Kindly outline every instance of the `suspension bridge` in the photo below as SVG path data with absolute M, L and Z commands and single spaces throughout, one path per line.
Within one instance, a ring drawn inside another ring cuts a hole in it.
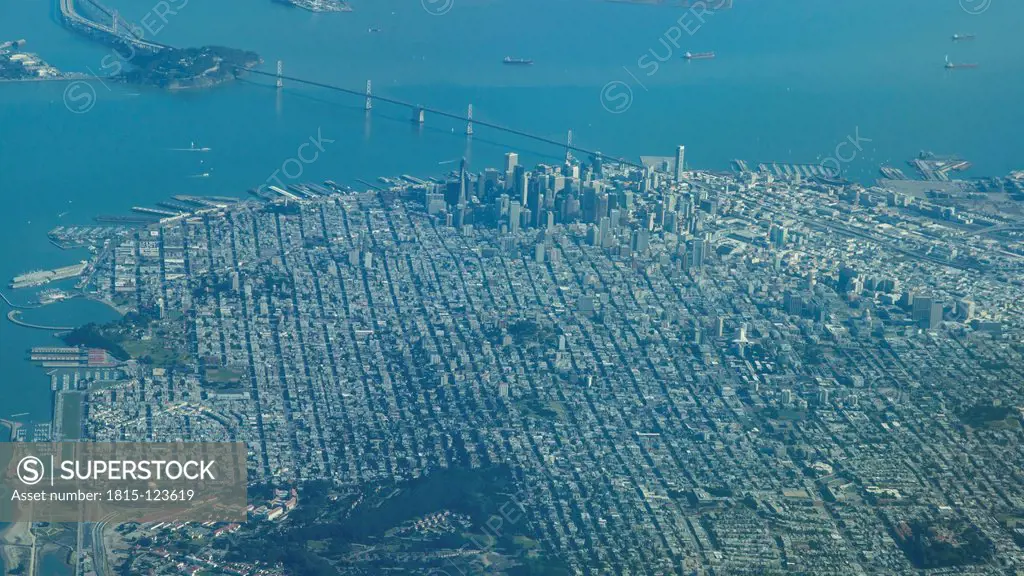
M 564 148 L 567 163 L 573 159 L 572 151 L 591 157 L 607 157 L 623 165 L 643 170 L 643 165 L 620 157 L 606 156 L 597 151 L 573 145 L 571 129 L 565 142 L 491 122 L 474 118 L 471 103 L 464 114 L 454 113 L 393 98 L 372 94 L 371 83 L 367 82 L 365 92 L 307 79 L 283 75 L 283 62 L 278 61 L 276 72 L 267 72 L 235 65 L 236 70 L 274 78 L 276 87 L 283 88 L 284 81 L 288 81 L 366 98 L 365 108 L 369 113 L 375 100 L 411 109 L 414 123 L 425 124 L 426 113 L 463 122 L 466 126 L 465 133 L 469 138 L 474 134 L 474 126 L 482 126 L 501 132 Z M 89 35 L 99 36 L 106 41 L 126 45 L 152 52 L 158 52 L 171 47 L 143 39 L 138 30 L 120 16 L 117 11 L 106 8 L 97 0 L 82 0 L 111 20 L 109 25 L 93 21 L 76 12 L 74 0 L 59 0 L 61 16 L 66 24 Z
M 141 34 L 114 11 L 109 10 L 94 0 L 87 0 L 90 4 L 103 13 L 109 16 L 111 21 L 110 25 L 93 21 L 76 11 L 74 0 L 60 0 L 59 7 L 63 22 L 71 28 L 93 37 L 97 37 L 104 41 L 116 44 L 128 45 L 134 48 L 150 52 L 158 52 L 169 47 L 166 45 L 142 39 Z
M 639 169 L 645 168 L 641 164 L 621 158 L 617 158 L 603 154 L 601 152 L 573 145 L 571 129 L 565 142 L 487 121 L 474 117 L 472 105 L 468 106 L 466 114 L 455 113 L 393 98 L 373 94 L 371 82 L 367 82 L 365 91 L 357 90 L 331 84 L 286 75 L 282 73 L 280 62 L 276 73 L 244 68 L 238 65 L 237 69 L 257 75 L 274 78 L 277 88 L 283 87 L 285 81 L 316 87 L 360 97 L 365 97 L 365 109 L 369 112 L 376 101 L 407 108 L 413 110 L 412 121 L 424 125 L 427 113 L 434 115 L 466 123 L 466 135 L 471 136 L 475 127 L 483 126 L 493 130 L 564 148 L 569 159 L 572 151 L 586 156 L 609 158 L 619 163 Z

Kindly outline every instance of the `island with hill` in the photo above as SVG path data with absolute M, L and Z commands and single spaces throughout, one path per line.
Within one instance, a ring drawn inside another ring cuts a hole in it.
M 130 83 L 155 86 L 171 90 L 207 88 L 235 79 L 245 71 L 262 63 L 262 59 L 254 52 L 218 46 L 206 46 L 197 48 L 170 48 L 151 55 L 139 54 L 133 62 L 134 68 L 121 74 L 120 79 Z

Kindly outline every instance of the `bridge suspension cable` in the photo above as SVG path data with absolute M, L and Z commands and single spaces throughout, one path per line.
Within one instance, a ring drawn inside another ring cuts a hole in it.
M 559 141 L 483 120 L 420 105 L 376 94 L 372 94 L 372 100 L 406 107 L 415 110 L 422 110 L 435 115 L 465 122 L 472 121 L 474 126 L 482 126 L 560 147 L 590 156 L 598 156 L 599 152 L 571 145 Z M 355 90 L 335 85 L 268 72 L 235 66 L 239 70 L 258 75 L 277 78 L 293 82 L 340 92 L 366 98 L 366 90 Z M 621 158 L 614 158 L 617 162 L 640 169 L 644 169 L 641 164 Z M 606 154 L 601 157 L 610 158 Z

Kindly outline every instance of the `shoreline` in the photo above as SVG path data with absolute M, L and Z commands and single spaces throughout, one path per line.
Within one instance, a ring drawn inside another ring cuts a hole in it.
M 89 301 L 101 304 L 106 308 L 118 315 L 118 319 L 109 321 L 116 321 L 124 317 L 131 309 L 127 307 L 119 307 L 115 303 L 93 294 L 85 292 L 77 292 L 71 298 L 51 302 L 38 306 L 41 308 L 75 300 Z M 14 441 L 19 430 L 23 428 L 26 424 L 10 419 L 0 418 L 0 442 Z M 53 431 L 59 430 L 60 419 L 59 412 L 54 408 L 60 393 L 51 390 L 48 405 L 52 415 L 49 419 L 44 418 L 40 421 L 50 421 Z M 30 362 L 37 373 L 48 374 L 47 370 L 35 363 Z M 48 327 L 51 334 L 58 338 L 67 332 L 66 330 L 58 331 L 53 330 L 54 327 Z M 0 522 L 0 544 L 4 543 L 4 524 Z M 88 324 L 88 322 L 78 323 L 76 322 L 72 330 Z M 16 308 L 9 312 L 20 312 Z M 0 570 L 0 575 L 7 573 Z M 18 321 L 13 323 L 19 325 Z M 24 328 L 24 324 L 19 324 Z
M 118 313 L 122 318 L 133 309 L 129 306 L 120 306 L 109 300 L 91 293 L 82 292 L 80 296 L 86 300 L 96 302 L 104 305 L 113 311 Z
M 68 82 L 92 80 L 98 80 L 107 79 L 107 77 L 102 77 L 85 74 L 71 73 L 73 74 L 56 77 L 41 77 L 21 78 L 0 78 L 0 84 L 5 83 L 22 83 L 45 82 Z

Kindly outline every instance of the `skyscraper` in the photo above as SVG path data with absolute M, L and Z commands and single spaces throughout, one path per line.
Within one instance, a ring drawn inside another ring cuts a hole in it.
M 507 175 L 512 172 L 518 164 L 518 154 L 513 152 L 505 153 L 505 169 Z
M 683 173 L 685 164 L 684 160 L 685 152 L 685 146 L 679 145 L 676 150 L 675 171 L 675 177 L 676 181 L 681 181 L 683 178 Z
M 943 304 L 930 297 L 917 297 L 913 300 L 912 317 L 913 321 L 919 325 L 922 329 L 931 330 L 937 328 L 942 321 L 943 313 Z
M 480 196 L 481 200 L 491 200 L 497 192 L 498 186 L 499 174 L 497 170 L 492 168 L 486 168 L 483 174 L 483 182 L 480 188 Z
M 462 157 L 460 164 L 459 189 L 457 204 L 465 204 L 467 197 L 467 183 L 466 158 Z
M 787 228 L 773 224 L 770 228 L 769 233 L 769 237 L 772 247 L 779 249 L 783 248 L 787 241 L 788 232 Z
M 856 270 L 848 266 L 844 266 L 840 268 L 837 286 L 839 292 L 847 292 L 851 290 L 858 275 Z
M 521 203 L 517 200 L 513 200 L 510 205 L 509 214 L 509 231 L 513 234 L 517 234 L 520 226 L 521 210 Z
M 543 223 L 544 213 L 544 193 L 536 192 L 530 196 L 530 204 L 529 206 L 532 213 L 532 218 L 534 219 L 532 226 L 540 227 Z
M 633 232 L 631 243 L 631 248 L 634 252 L 641 253 L 646 251 L 649 246 L 649 232 L 644 229 L 638 229 Z
M 527 206 L 528 204 L 529 176 L 523 166 L 515 166 L 512 171 L 513 183 L 513 198 L 519 201 L 522 206 Z
M 705 244 L 703 240 L 699 239 L 695 239 L 691 243 L 689 252 L 691 256 L 690 264 L 691 268 L 698 269 L 703 267 L 705 256 Z
M 590 223 L 595 223 L 599 221 L 598 200 L 597 190 L 591 186 L 587 186 L 584 190 L 581 206 L 584 221 Z

